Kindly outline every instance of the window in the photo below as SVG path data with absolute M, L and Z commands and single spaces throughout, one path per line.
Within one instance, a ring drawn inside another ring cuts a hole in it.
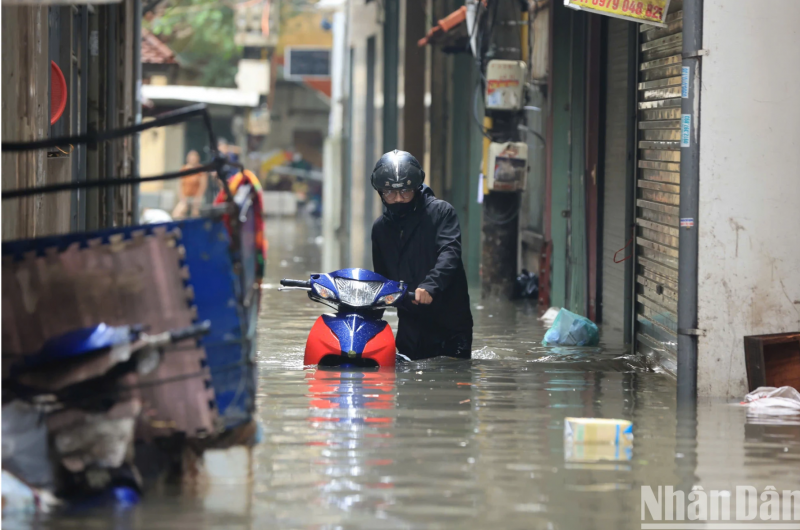
M 296 77 L 330 77 L 330 63 L 331 56 L 330 49 L 312 48 L 291 48 L 287 47 L 285 51 L 285 68 L 284 73 L 287 78 Z

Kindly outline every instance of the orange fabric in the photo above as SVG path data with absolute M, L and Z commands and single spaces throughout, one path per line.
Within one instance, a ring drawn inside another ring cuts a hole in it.
M 201 172 L 181 178 L 181 192 L 184 197 L 196 197 L 201 190 L 202 184 L 202 180 L 207 178 L 206 172 Z M 184 165 L 181 170 L 186 170 L 196 166 L 188 165 Z
M 238 188 L 245 180 L 252 185 L 256 193 L 256 199 L 253 206 L 255 215 L 255 240 L 256 246 L 260 251 L 262 260 L 261 267 L 261 275 L 266 265 L 268 248 L 268 242 L 265 236 L 264 229 L 264 211 L 262 189 L 260 182 L 256 176 L 249 170 L 244 171 L 236 174 L 228 180 L 228 186 L 234 196 Z M 226 202 L 226 195 L 224 190 L 221 190 L 214 201 L 214 204 L 220 204 Z M 230 231 L 228 215 L 224 215 L 224 221 Z

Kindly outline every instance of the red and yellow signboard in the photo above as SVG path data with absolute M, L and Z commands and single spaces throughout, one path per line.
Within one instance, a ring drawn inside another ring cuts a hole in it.
M 660 26 L 664 27 L 670 0 L 564 0 L 565 5 L 572 8 L 639 22 Z

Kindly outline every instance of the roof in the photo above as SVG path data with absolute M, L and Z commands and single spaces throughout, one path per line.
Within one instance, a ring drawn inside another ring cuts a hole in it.
M 331 91 L 332 87 L 330 78 L 321 79 L 313 78 L 303 78 L 303 83 L 310 88 L 318 92 L 328 98 L 332 97 L 331 96 Z
M 418 46 L 423 47 L 428 44 L 433 42 L 444 34 L 457 27 L 466 21 L 467 9 L 466 5 L 461 7 L 446 17 L 438 21 L 437 25 L 431 28 L 427 35 L 418 41 Z
M 167 101 L 201 103 L 238 107 L 258 107 L 260 102 L 260 95 L 256 92 L 241 91 L 237 89 L 195 86 L 167 85 L 142 85 L 142 97 L 154 101 Z
M 147 64 L 177 64 L 175 54 L 170 48 L 147 29 L 142 28 L 141 57 L 142 63 Z

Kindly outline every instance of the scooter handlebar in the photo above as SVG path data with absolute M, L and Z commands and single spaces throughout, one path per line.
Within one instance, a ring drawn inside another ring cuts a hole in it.
M 284 279 L 283 278 L 280 282 L 281 285 L 285 287 L 291 287 L 307 289 L 311 287 L 311 281 Z

